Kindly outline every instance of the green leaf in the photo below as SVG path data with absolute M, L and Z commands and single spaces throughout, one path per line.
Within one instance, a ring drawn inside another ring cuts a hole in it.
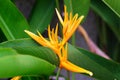
M 94 11 L 98 13 L 105 22 L 107 22 L 107 23 L 118 39 L 120 42 L 120 35 L 119 37 L 120 33 L 120 19 L 114 12 L 110 10 L 108 6 L 107 6 L 100 0 L 91 0 L 91 6 Z
M 0 48 L 0 58 L 7 56 L 14 55 L 18 54 L 16 52 L 16 51 L 10 48 Z
M 69 13 L 72 12 L 74 14 L 78 13 L 80 17 L 82 15 L 86 16 L 89 10 L 90 4 L 90 0 L 75 0 L 77 1 L 71 0 L 64 0 L 64 2 L 67 7 L 67 9 Z
M 0 58 L 0 64 L 1 62 L 0 70 L 1 74 L 0 72 L 0 78 L 11 77 L 21 75 L 21 76 L 30 75 L 49 75 L 55 70 L 55 66 L 51 64 L 46 61 L 39 58 L 34 57 L 29 55 L 11 55 L 13 56 L 8 56 Z
M 115 62 L 114 61 L 105 59 L 99 56 L 85 50 L 79 48 L 77 49 L 71 45 L 69 43 L 68 47 L 69 51 L 68 49 L 68 60 L 77 65 L 93 72 L 94 76 L 93 74 L 93 77 L 101 80 L 112 80 L 116 79 L 119 80 L 120 78 L 120 64 Z M 0 46 L 5 47 L 10 47 L 17 50 L 18 52 L 22 52 L 22 49 L 24 53 L 27 46 L 28 47 L 30 48 L 26 50 L 28 51 L 28 53 L 26 52 L 25 54 L 35 55 L 34 54 L 38 55 L 39 58 L 41 56 L 39 55 L 44 55 L 45 58 L 45 56 L 48 57 L 48 54 L 49 56 L 49 58 L 54 60 L 53 61 L 53 62 L 54 62 L 55 59 L 57 64 L 59 64 L 59 62 L 56 58 L 58 57 L 52 55 L 54 55 L 55 55 L 51 50 L 44 47 L 41 47 L 35 42 L 30 39 L 19 39 L 21 40 L 16 40 L 5 42 L 0 44 Z M 51 61 L 48 60 L 50 63 L 54 64 L 56 63 L 53 63 L 52 62 L 52 60 Z M 34 52 L 35 51 L 34 47 L 35 49 L 36 47 L 36 52 Z M 38 52 L 41 52 L 42 50 L 42 53 L 40 53 Z M 39 53 L 40 54 L 36 54 L 37 53 Z M 50 56 L 49 54 L 51 54 Z M 33 52 L 32 51 L 33 49 Z M 42 54 L 43 53 L 45 54 Z
M 120 0 L 101 0 L 112 10 L 120 17 Z
M 23 76 L 28 75 L 49 75 L 54 71 L 55 67 L 55 66 L 42 59 L 28 55 L 19 55 L 19 53 L 18 53 L 14 50 L 10 48 L 0 48 L 0 64 L 1 62 L 0 70 L 1 74 L 0 72 L 0 78 L 9 77 L 21 75 Z
M 101 80 L 112 80 L 116 79 L 119 80 L 120 78 L 120 64 L 115 62 L 111 60 L 108 60 L 92 53 L 87 51 L 83 49 L 77 48 L 79 49 L 75 49 L 73 46 L 69 45 L 69 50 L 68 54 L 69 52 L 69 57 L 68 59 L 75 64 L 84 68 L 93 72 L 93 77 Z
M 9 0 L 0 0 L 0 27 L 7 38 L 9 40 L 18 38 L 22 38 L 28 36 L 24 33 L 24 29 L 29 29 L 29 26 L 27 22 L 23 16 L 13 3 Z
M 7 40 L 4 34 L 0 28 L 0 43 Z
M 0 44 L 1 47 L 13 48 L 14 49 L 18 51 L 16 52 L 19 52 L 21 54 L 25 54 L 30 55 L 41 58 L 42 59 L 44 59 L 50 62 L 50 63 L 58 65 L 58 59 L 56 55 L 56 54 L 53 53 L 53 51 L 47 48 L 42 47 L 38 44 L 37 44 L 31 39 L 26 39 L 28 38 L 24 39 L 21 39 L 9 41 L 4 42 Z
M 54 1 L 46 0 L 37 0 L 32 12 L 30 18 L 29 22 L 31 27 L 31 31 L 33 32 L 37 32 L 35 31 L 38 30 L 42 33 L 50 23 L 54 13 L 55 7 L 55 1 L 53 0 Z

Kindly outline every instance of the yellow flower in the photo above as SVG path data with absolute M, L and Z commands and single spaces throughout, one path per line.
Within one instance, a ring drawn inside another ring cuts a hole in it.
M 93 73 L 89 71 L 79 67 L 73 64 L 67 60 L 67 46 L 68 45 L 64 46 L 68 40 L 72 35 L 75 31 L 83 18 L 83 16 L 79 18 L 78 19 L 78 14 L 77 14 L 73 17 L 72 18 L 72 13 L 71 13 L 69 18 L 68 14 L 66 10 L 66 6 L 65 9 L 65 17 L 63 22 L 62 18 L 57 10 L 56 8 L 56 10 L 58 17 L 63 27 L 63 38 L 62 40 L 58 40 L 58 34 L 57 36 L 58 32 L 58 24 L 56 25 L 56 29 L 54 30 L 53 28 L 51 32 L 50 30 L 50 26 L 48 26 L 48 34 L 49 38 L 48 40 L 46 39 L 38 32 L 39 36 L 38 36 L 33 33 L 29 31 L 25 30 L 26 33 L 30 36 L 36 41 L 43 46 L 47 47 L 53 50 L 58 56 L 60 60 L 60 64 L 59 66 L 60 68 L 64 68 L 68 70 L 73 72 L 86 73 L 92 76 L 93 74 Z
M 75 31 L 84 17 L 85 16 L 82 16 L 78 17 L 78 14 L 75 14 L 75 16 L 72 16 L 72 12 L 70 13 L 70 17 L 67 11 L 66 6 L 64 6 L 64 21 L 62 18 L 60 14 L 56 8 L 56 11 L 57 15 L 59 19 L 59 20 L 63 27 L 63 32 L 62 30 L 63 34 L 63 44 L 65 44 Z
M 33 33 L 29 31 L 25 30 L 26 33 L 30 36 L 37 42 L 43 46 L 51 48 L 58 56 L 60 60 L 59 68 L 60 66 L 60 68 L 64 68 L 68 70 L 73 72 L 86 73 L 92 76 L 93 74 L 93 73 L 89 71 L 79 67 L 73 64 L 67 60 L 67 43 L 64 49 L 64 45 L 61 45 L 62 41 L 58 41 L 58 39 L 56 35 L 57 33 L 56 34 L 57 30 L 57 29 L 56 27 L 56 31 L 54 34 L 54 30 L 53 28 L 51 33 L 49 26 L 48 29 L 49 40 L 48 40 L 44 38 L 43 37 L 39 32 L 38 34 L 40 35 L 38 36 Z

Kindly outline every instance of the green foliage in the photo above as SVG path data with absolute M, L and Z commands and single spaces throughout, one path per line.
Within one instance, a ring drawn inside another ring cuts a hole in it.
M 69 13 L 72 12 L 73 14 L 78 13 L 80 17 L 82 15 L 86 16 L 89 10 L 90 2 L 90 0 L 75 0 L 77 1 L 71 0 L 64 0 L 64 3 L 67 7 L 67 9 Z
M 13 49 L 7 48 L 0 48 L 0 54 L 1 52 L 0 58 L 1 56 L 0 61 L 1 64 L 0 69 L 0 73 L 1 71 L 0 76 L 1 78 L 10 77 L 21 75 L 21 76 L 30 75 L 34 75 L 32 76 L 36 75 L 34 76 L 41 75 L 49 75 L 54 71 L 55 67 L 55 66 L 42 59 L 38 58 L 28 55 L 20 55 L 15 51 Z
M 115 35 L 118 39 L 120 42 L 120 35 L 119 37 L 120 33 L 120 19 L 114 12 L 109 9 L 109 7 L 108 7 L 100 0 L 91 0 L 91 6 L 94 11 L 98 13 L 105 22 L 107 22 L 107 23 L 111 29 L 114 33 Z
M 120 7 L 119 3 L 120 5 L 120 0 L 103 0 L 103 1 L 108 7 L 114 11 L 114 13 L 116 13 L 120 19 Z
M 40 31 L 41 33 L 47 28 L 50 23 L 53 16 L 53 15 L 55 8 L 55 2 L 54 1 L 42 0 L 37 0 L 33 8 L 30 18 L 29 17 L 29 22 L 31 27 L 31 31 L 36 32 L 36 30 Z
M 18 38 L 23 38 L 27 36 L 24 32 L 24 29 L 29 29 L 29 26 L 26 20 L 20 12 L 13 3 L 9 0 L 0 0 L 0 27 L 7 38 L 9 40 L 15 39 Z
M 100 28 L 100 40 L 99 45 L 101 45 L 101 48 L 107 52 L 111 58 L 117 61 L 120 61 L 120 58 L 118 57 L 119 55 L 120 49 L 119 51 L 120 41 L 120 35 L 119 37 L 120 33 L 120 19 L 116 14 L 114 11 L 117 11 L 115 12 L 119 13 L 119 10 L 117 10 L 119 6 L 118 3 L 119 5 L 119 1 L 115 0 L 112 1 L 114 2 L 110 2 L 113 0 L 109 1 L 111 0 L 104 0 L 104 2 L 101 0 L 91 0 L 91 8 L 98 14 L 101 19 L 101 23 L 99 23 L 100 25 L 99 24 Z M 111 6 L 106 5 L 106 3 L 110 5 Z
M 16 40 L 18 39 L 10 41 L 9 41 L 1 43 L 0 46 L 0 47 L 11 48 L 15 49 L 19 54 L 23 54 L 30 55 L 43 59 L 53 64 L 58 65 L 58 60 L 56 55 L 52 53 L 54 52 L 48 48 L 44 48 L 37 44 L 31 39 L 22 39 Z

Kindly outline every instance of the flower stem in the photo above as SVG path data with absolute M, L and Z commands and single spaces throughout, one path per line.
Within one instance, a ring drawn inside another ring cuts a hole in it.
M 61 68 L 58 68 L 57 75 L 56 76 L 56 80 L 58 80 Z
M 75 38 L 75 32 L 72 36 L 72 45 L 75 46 L 75 41 L 76 43 Z M 72 72 L 72 80 L 75 80 L 75 73 Z
M 72 80 L 75 80 L 75 73 L 72 73 Z
M 70 71 L 67 71 L 67 76 L 68 76 L 67 80 L 70 80 Z
M 75 32 L 72 36 L 72 41 L 71 42 L 74 47 L 75 45 Z

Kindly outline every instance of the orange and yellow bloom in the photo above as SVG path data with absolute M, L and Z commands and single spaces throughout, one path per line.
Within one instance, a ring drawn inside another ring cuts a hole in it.
M 66 9 L 66 5 L 64 8 L 65 12 L 64 10 L 65 14 L 64 12 L 64 21 L 62 18 L 60 14 L 56 8 L 56 12 L 57 14 L 61 24 L 62 24 L 63 30 L 62 28 L 63 32 L 62 30 L 63 39 L 62 40 L 58 40 L 58 24 L 56 25 L 56 29 L 52 29 L 52 31 L 50 30 L 50 26 L 48 26 L 48 34 L 49 40 L 45 39 L 38 31 L 38 35 L 36 35 L 33 33 L 29 31 L 25 30 L 26 33 L 30 36 L 36 41 L 43 46 L 47 47 L 53 50 L 58 56 L 60 60 L 60 64 L 59 66 L 60 68 L 64 68 L 68 70 L 73 72 L 86 73 L 92 76 L 93 74 L 93 73 L 89 71 L 79 67 L 78 66 L 73 64 L 67 60 L 67 42 L 69 38 L 70 38 L 77 28 L 84 17 L 85 16 L 78 17 L 78 14 L 74 14 L 76 15 L 74 16 L 73 17 L 71 12 L 69 17 L 68 14 L 68 13 Z

